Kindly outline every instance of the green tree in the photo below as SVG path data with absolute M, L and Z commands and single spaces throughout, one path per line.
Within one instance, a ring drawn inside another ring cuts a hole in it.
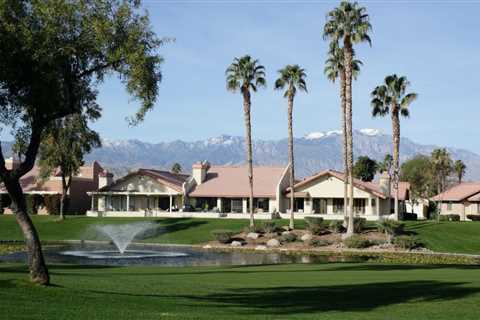
M 386 154 L 384 158 L 384 160 L 379 163 L 378 164 L 378 171 L 382 173 L 383 172 L 387 172 L 390 178 L 391 178 L 392 174 L 393 158 L 391 155 L 392 154 Z
M 253 156 L 251 132 L 251 91 L 256 92 L 258 87 L 266 87 L 265 70 L 264 66 L 260 65 L 258 60 L 252 59 L 248 54 L 239 58 L 235 58 L 232 64 L 227 68 L 226 73 L 227 90 L 234 92 L 239 90 L 243 98 L 243 106 L 245 126 L 245 136 L 246 154 L 248 169 L 248 174 L 250 193 L 249 201 L 250 219 L 250 227 L 254 227 L 253 191 Z
M 373 180 L 378 168 L 377 162 L 375 160 L 371 159 L 367 156 L 360 156 L 355 163 L 353 169 L 353 173 L 354 177 L 362 180 L 363 181 L 369 182 Z
M 432 151 L 431 156 L 431 166 L 434 178 L 436 189 L 437 194 L 442 192 L 446 190 L 447 186 L 447 180 L 449 176 L 453 170 L 453 162 L 448 151 L 444 148 L 437 148 Z
M 171 172 L 175 173 L 176 174 L 180 174 L 182 172 L 182 168 L 180 164 L 176 162 L 172 165 Z
M 383 84 L 376 87 L 371 94 L 372 98 L 372 113 L 373 117 L 391 115 L 392 124 L 393 152 L 393 188 L 395 191 L 395 203 L 394 208 L 395 220 L 399 218 L 398 197 L 399 169 L 400 127 L 400 115 L 407 117 L 409 116 L 409 106 L 417 97 L 417 93 L 406 93 L 406 89 L 410 85 L 406 77 L 399 77 L 395 74 L 386 77 Z
M 360 7 L 357 2 L 342 1 L 339 6 L 328 13 L 326 23 L 324 27 L 324 38 L 329 39 L 335 45 L 342 43 L 343 47 L 345 74 L 345 103 L 347 142 L 347 161 L 349 185 L 350 186 L 349 193 L 349 215 L 346 238 L 350 236 L 354 233 L 353 216 L 353 147 L 352 112 L 352 80 L 353 76 L 352 63 L 354 54 L 353 45 L 363 42 L 372 43 L 368 34 L 371 29 L 371 25 L 369 21 L 369 17 L 364 7 Z
M 60 119 L 55 120 L 50 127 L 46 129 L 46 133 L 39 150 L 39 156 L 40 176 L 43 181 L 47 180 L 58 168 L 62 183 L 62 192 L 60 200 L 60 219 L 64 220 L 64 214 L 68 200 L 67 195 L 71 186 L 73 176 L 78 174 L 80 168 L 84 163 L 83 157 L 93 149 L 100 146 L 101 142 L 98 133 L 92 130 L 88 126 L 88 120 L 85 115 L 76 114 Z M 100 116 L 98 113 L 96 117 Z
M 294 99 L 298 90 L 307 92 L 307 88 L 305 78 L 307 77 L 304 69 L 297 65 L 288 65 L 279 71 L 279 77 L 275 83 L 275 89 L 278 90 L 286 89 L 284 96 L 288 101 L 287 117 L 288 119 L 288 152 L 290 171 L 290 176 L 289 180 L 290 188 L 290 206 L 291 210 L 289 226 L 292 230 L 294 227 L 294 153 L 293 128 L 293 113 Z
M 404 162 L 401 167 L 400 174 L 400 179 L 409 183 L 410 187 L 409 194 L 410 198 L 414 203 L 418 199 L 428 199 L 434 195 L 435 188 L 433 179 L 432 164 L 430 157 L 423 155 L 418 155 Z
M 336 42 L 331 42 L 328 57 L 325 63 L 324 73 L 330 81 L 335 82 L 339 77 L 340 81 L 341 121 L 342 135 L 344 174 L 344 216 L 347 217 L 347 205 L 346 207 L 348 196 L 348 172 L 347 149 L 346 113 L 345 86 L 345 71 L 344 64 L 345 60 L 343 51 Z M 354 59 L 352 62 L 352 75 L 355 80 L 360 72 L 361 61 Z
M 454 164 L 454 170 L 456 175 L 458 179 L 458 184 L 462 183 L 463 176 L 464 176 L 466 171 L 466 167 L 465 163 L 461 160 L 456 160 Z
M 25 199 L 19 179 L 33 168 L 42 138 L 47 128 L 56 120 L 74 114 L 87 114 L 91 105 L 82 103 L 86 96 L 94 100 L 97 88 L 105 79 L 106 75 L 118 74 L 126 87 L 128 93 L 141 102 L 141 106 L 130 122 L 137 123 L 143 119 L 147 111 L 153 108 L 157 96 L 161 73 L 159 69 L 162 60 L 157 51 L 164 42 L 156 37 L 151 29 L 148 16 L 140 10 L 140 1 L 114 0 L 95 1 L 91 0 L 79 1 L 55 0 L 33 1 L 12 1 L 0 0 L 0 122 L 4 127 L 12 128 L 12 135 L 17 138 L 19 132 L 23 132 L 24 150 L 21 164 L 13 169 L 6 169 L 3 153 L 0 147 L 0 177 L 15 207 L 15 217 L 24 235 L 31 281 L 42 284 L 49 284 L 49 275 L 44 259 L 39 236 L 27 213 Z

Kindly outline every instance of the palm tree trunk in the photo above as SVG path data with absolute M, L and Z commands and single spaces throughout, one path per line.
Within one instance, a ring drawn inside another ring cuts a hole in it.
M 44 285 L 48 285 L 50 280 L 48 270 L 45 263 L 39 237 L 37 232 L 27 212 L 26 204 L 24 195 L 18 179 L 14 180 L 10 180 L 4 179 L 5 186 L 11 198 L 16 219 L 21 229 L 25 239 L 27 259 L 30 272 L 30 277 L 32 282 Z
M 348 173 L 347 150 L 347 141 L 346 118 L 346 110 L 345 87 L 345 72 L 341 72 L 340 77 L 340 84 L 341 90 L 340 94 L 341 98 L 341 105 L 342 121 L 341 119 L 342 131 L 343 155 L 344 175 L 344 203 L 343 208 L 344 214 L 344 218 L 346 221 L 348 211 L 347 210 L 348 188 Z
M 345 66 L 345 98 L 346 120 L 347 142 L 347 162 L 349 190 L 349 202 L 348 204 L 349 208 L 348 213 L 349 217 L 348 221 L 346 238 L 354 234 L 353 212 L 353 204 L 354 200 L 353 193 L 353 169 L 352 171 L 353 163 L 353 141 L 352 118 L 352 61 L 353 51 L 349 36 L 346 36 L 344 41 L 345 59 L 344 68 Z
M 245 135 L 245 142 L 247 154 L 248 174 L 250 193 L 249 201 L 250 221 L 250 227 L 253 228 L 254 226 L 254 221 L 253 198 L 253 155 L 251 135 L 251 118 L 250 109 L 251 105 L 250 96 L 250 92 L 246 89 L 242 89 L 244 101 L 243 105 L 244 109 L 244 117 L 246 134 Z
M 399 219 L 399 209 L 398 196 L 399 192 L 398 188 L 399 182 L 399 157 L 400 135 L 400 128 L 399 111 L 397 106 L 393 104 L 391 115 L 392 119 L 393 141 L 393 179 L 395 194 L 394 215 L 394 219 L 397 220 Z
M 290 229 L 294 229 L 294 200 L 295 202 L 294 193 L 294 156 L 293 143 L 294 145 L 293 138 L 293 109 L 294 97 L 292 92 L 290 91 L 288 98 L 288 153 L 290 168 L 290 188 L 291 192 L 290 197 L 290 206 L 291 210 L 290 215 L 290 221 L 289 225 Z

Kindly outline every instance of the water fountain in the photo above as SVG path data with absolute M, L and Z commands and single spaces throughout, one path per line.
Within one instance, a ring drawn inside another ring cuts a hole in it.
M 162 251 L 150 250 L 126 250 L 135 238 L 143 238 L 157 234 L 159 230 L 158 224 L 150 222 L 136 222 L 138 223 L 101 225 L 96 225 L 93 229 L 97 235 L 101 235 L 109 239 L 115 246 L 117 250 L 95 250 L 72 250 L 62 251 L 61 254 L 71 256 L 93 259 L 138 259 L 145 258 L 168 257 L 168 258 L 189 256 L 188 254 L 181 252 Z

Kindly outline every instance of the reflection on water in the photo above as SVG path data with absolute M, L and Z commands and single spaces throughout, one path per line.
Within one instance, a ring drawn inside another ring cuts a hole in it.
M 309 264 L 314 263 L 359 262 L 368 260 L 368 257 L 347 257 L 340 255 L 327 255 L 289 254 L 281 252 L 253 252 L 231 251 L 223 252 L 186 247 L 170 246 L 156 246 L 134 245 L 129 246 L 129 251 L 136 252 L 146 252 L 150 253 L 142 257 L 140 255 L 126 258 L 116 255 L 114 259 L 107 257 L 102 258 L 100 252 L 110 252 L 116 248 L 104 245 L 100 246 L 85 245 L 83 246 L 75 246 L 50 247 L 45 250 L 45 256 L 48 263 L 64 263 L 90 265 L 111 265 L 115 266 L 134 265 L 184 266 L 213 266 L 246 265 L 282 264 L 299 263 Z M 25 253 L 15 253 L 0 257 L 0 261 L 21 262 L 26 261 Z

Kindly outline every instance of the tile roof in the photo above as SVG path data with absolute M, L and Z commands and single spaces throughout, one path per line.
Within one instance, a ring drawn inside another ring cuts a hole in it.
M 194 187 L 188 196 L 197 197 L 249 197 L 250 191 L 247 172 L 247 166 L 211 166 L 207 172 L 205 181 L 201 184 Z M 286 169 L 285 167 L 255 166 L 253 169 L 254 183 L 253 187 L 254 197 L 276 198 L 276 190 L 279 182 Z
M 162 184 L 166 185 L 179 192 L 183 192 L 183 183 L 187 180 L 189 176 L 185 174 L 176 174 L 169 171 L 165 171 L 152 169 L 138 169 L 137 171 L 130 173 L 123 177 L 117 180 L 112 184 L 99 189 L 100 192 L 105 191 L 114 191 L 116 186 L 120 183 L 126 180 L 135 175 L 140 175 L 147 176 L 157 181 Z
M 432 198 L 433 201 L 459 201 L 464 200 L 468 198 L 469 201 L 479 201 L 477 200 L 472 200 L 478 198 L 477 194 L 480 193 L 480 182 L 464 182 L 457 185 L 437 195 Z

